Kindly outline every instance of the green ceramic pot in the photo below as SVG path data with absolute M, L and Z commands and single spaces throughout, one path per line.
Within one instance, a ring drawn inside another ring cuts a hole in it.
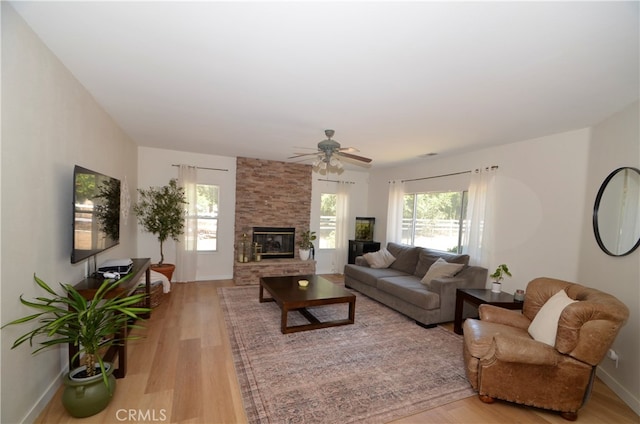
M 70 415 L 77 418 L 81 418 L 95 415 L 107 407 L 111 400 L 115 391 L 116 385 L 116 379 L 112 374 L 114 369 L 111 364 L 104 364 L 107 368 L 108 382 L 108 386 L 104 384 L 102 375 L 99 371 L 95 376 L 83 378 L 74 377 L 85 370 L 84 366 L 77 368 L 73 370 L 65 376 L 64 381 L 65 388 L 63 393 L 62 400 L 63 405 Z

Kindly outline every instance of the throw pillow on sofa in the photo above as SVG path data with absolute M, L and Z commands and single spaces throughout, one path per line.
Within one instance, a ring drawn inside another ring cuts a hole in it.
M 415 269 L 414 275 L 420 278 L 424 277 L 429 268 L 440 258 L 444 259 L 446 262 L 451 263 L 467 265 L 469 264 L 469 255 L 465 254 L 453 254 L 440 251 L 436 251 L 426 248 L 420 248 L 417 265 Z
M 444 259 L 440 258 L 434 262 L 428 270 L 423 278 L 422 277 L 421 283 L 425 285 L 429 288 L 432 280 L 435 279 L 448 277 L 452 277 L 462 270 L 465 265 L 463 264 L 455 264 L 446 262 Z
M 382 249 L 376 252 L 372 252 L 364 254 L 363 256 L 371 268 L 388 268 L 396 259 L 386 248 L 382 248 Z

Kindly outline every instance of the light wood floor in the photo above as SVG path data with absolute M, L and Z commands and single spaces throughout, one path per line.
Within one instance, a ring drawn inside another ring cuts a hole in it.
M 118 380 L 116 393 L 108 408 L 95 416 L 80 420 L 69 417 L 61 406 L 61 388 L 38 419 L 37 423 L 111 423 L 128 422 L 213 424 L 218 423 L 246 423 L 241 397 L 217 292 L 218 287 L 233 286 L 233 280 L 172 285 L 172 292 L 165 296 L 146 324 L 146 338 L 130 342 L 128 356 L 128 372 L 125 378 Z M 474 396 L 395 421 L 393 423 L 568 423 L 555 413 L 499 402 L 489 405 L 482 403 Z M 640 423 L 639 417 L 598 379 L 590 400 L 579 413 L 578 422 L 583 424 L 608 423 Z M 446 328 L 453 329 L 449 323 Z

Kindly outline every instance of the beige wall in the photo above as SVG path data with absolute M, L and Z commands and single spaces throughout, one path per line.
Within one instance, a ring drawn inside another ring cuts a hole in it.
M 103 110 L 6 2 L 2 2 L 2 68 L 1 221 L 2 234 L 0 288 L 1 322 L 5 323 L 30 312 L 19 303 L 18 298 L 22 292 L 27 298 L 42 294 L 33 281 L 34 272 L 49 283 L 80 281 L 87 273 L 87 261 L 71 266 L 70 259 L 71 243 L 73 168 L 75 163 L 127 182 L 133 197 L 137 183 L 137 147 L 114 123 L 108 114 Z M 27 325 L 2 329 L 1 372 L 1 423 L 14 423 L 33 420 L 56 389 L 66 363 L 66 348 L 58 348 L 32 357 L 28 344 L 10 351 L 12 340 L 29 329 Z M 136 252 L 136 226 L 130 218 L 122 223 L 120 245 L 99 255 L 98 263 L 110 258 L 132 257 Z
M 383 242 L 386 230 L 388 180 L 419 178 L 460 172 L 490 165 L 499 165 L 496 181 L 496 209 L 495 248 L 491 262 L 493 267 L 505 262 L 513 272 L 513 277 L 503 280 L 503 290 L 510 292 L 523 287 L 535 277 L 544 276 L 573 280 L 577 278 L 578 258 L 581 239 L 586 172 L 586 163 L 590 133 L 588 129 L 582 129 L 475 151 L 469 153 L 422 160 L 405 166 L 372 171 L 369 198 L 369 211 L 381 225 L 375 230 Z M 415 182 L 412 188 L 418 191 L 443 190 L 449 179 L 454 188 L 459 188 L 461 176 L 424 180 L 419 188 Z
M 578 272 L 578 281 L 584 284 L 611 293 L 623 301 L 630 308 L 630 317 L 613 346 L 620 359 L 617 369 L 613 361 L 605 359 L 599 368 L 598 375 L 640 415 L 640 316 L 640 249 L 625 257 L 611 257 L 602 252 L 596 243 L 592 223 L 592 213 L 596 196 L 603 181 L 613 170 L 623 166 L 632 166 L 640 169 L 640 113 L 639 106 L 637 102 L 603 122 L 593 127 L 588 160 L 588 173 L 586 181 L 586 195 L 583 210 L 582 239 Z

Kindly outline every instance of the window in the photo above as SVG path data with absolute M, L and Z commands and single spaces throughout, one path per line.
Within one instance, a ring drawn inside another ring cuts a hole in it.
M 402 234 L 402 243 L 455 253 L 462 253 L 461 241 L 463 230 L 464 217 L 466 213 L 467 197 L 467 191 L 461 192 L 441 192 L 404 194 L 404 200 Z
M 320 229 L 319 234 L 319 249 L 335 249 L 336 219 L 336 194 L 323 193 L 321 196 Z
M 218 206 L 219 194 L 219 187 L 214 185 L 197 184 L 197 226 L 198 230 L 197 251 L 217 251 Z

